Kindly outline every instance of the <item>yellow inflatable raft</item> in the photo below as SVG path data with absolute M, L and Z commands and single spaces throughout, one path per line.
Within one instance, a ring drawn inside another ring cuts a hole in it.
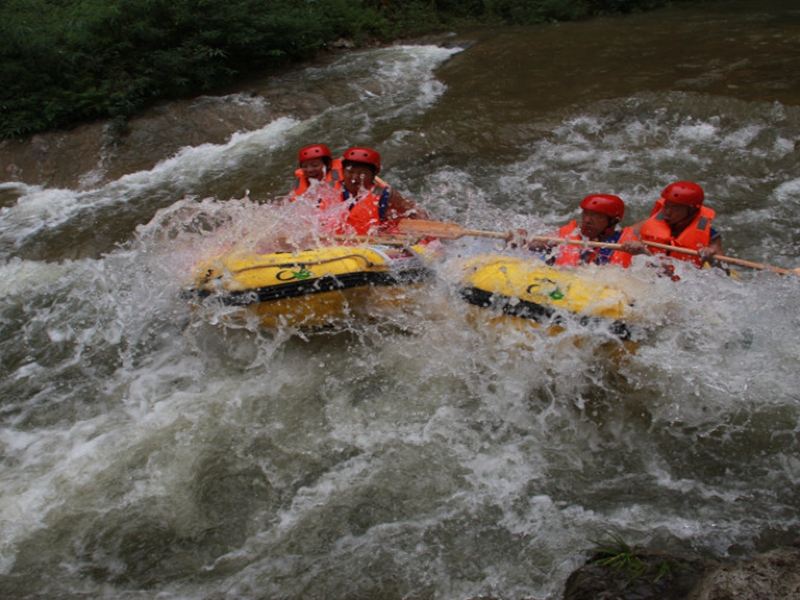
M 603 321 L 609 322 L 612 332 L 624 340 L 631 336 L 625 320 L 633 301 L 625 292 L 588 276 L 577 269 L 555 269 L 538 260 L 500 255 L 479 256 L 466 263 L 460 293 L 467 302 L 480 307 L 491 308 L 503 314 L 532 320 L 538 323 L 556 325 L 563 324 L 569 315 L 574 315 L 581 324 Z
M 226 306 L 242 307 L 244 315 L 255 314 L 266 327 L 291 326 L 310 328 L 322 327 L 348 318 L 367 315 L 393 308 L 404 301 L 409 291 L 408 286 L 423 281 L 432 273 L 420 258 L 426 249 L 422 246 L 403 248 L 376 245 L 372 246 L 330 246 L 296 252 L 283 252 L 267 254 L 245 253 L 231 253 L 198 265 L 189 294 L 199 299 L 213 297 Z

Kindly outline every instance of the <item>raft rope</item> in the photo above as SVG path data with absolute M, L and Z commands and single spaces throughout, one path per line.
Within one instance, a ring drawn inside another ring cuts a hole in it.
M 351 258 L 364 260 L 367 268 L 383 266 L 378 263 L 373 262 L 363 255 L 354 253 L 337 257 L 325 259 L 320 259 L 312 261 L 295 262 L 272 264 L 266 264 L 250 266 L 236 271 L 230 271 L 234 276 L 251 270 L 270 268 L 284 269 L 293 268 L 305 268 L 309 266 L 321 265 Z M 389 259 L 384 254 L 381 258 Z

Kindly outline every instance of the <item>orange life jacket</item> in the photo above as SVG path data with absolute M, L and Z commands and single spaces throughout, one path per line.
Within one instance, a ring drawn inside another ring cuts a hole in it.
M 555 265 L 562 266 L 577 266 L 581 264 L 612 264 L 627 268 L 631 263 L 632 255 L 626 252 L 607 248 L 583 247 L 577 245 L 565 244 L 560 248 L 558 256 L 555 261 Z M 558 230 L 558 236 L 564 239 L 570 239 L 579 240 L 583 239 L 576 221 L 574 220 Z M 619 243 L 630 241 L 635 241 L 637 237 L 631 227 L 625 227 L 619 234 L 618 238 L 612 241 Z
M 670 226 L 664 221 L 662 213 L 665 200 L 660 198 L 656 203 L 650 217 L 642 225 L 640 231 L 640 237 L 642 241 L 650 241 L 695 250 L 709 245 L 711 241 L 711 225 L 716 212 L 707 206 L 701 206 L 694 218 L 679 235 L 673 236 Z M 654 253 L 665 253 L 669 256 L 676 259 L 694 262 L 697 266 L 702 266 L 702 261 L 699 257 L 682 253 L 674 253 L 657 248 L 649 247 L 650 251 Z
M 325 228 L 339 234 L 350 232 L 359 235 L 367 235 L 374 228 L 379 225 L 381 232 L 390 232 L 396 224 L 387 220 L 388 204 L 390 196 L 390 190 L 388 184 L 376 177 L 375 183 L 370 191 L 355 202 L 343 186 L 344 171 L 341 159 L 333 159 L 330 170 L 326 174 L 324 182 L 331 186 L 336 194 L 324 194 L 316 201 L 319 209 L 324 211 L 341 202 L 349 202 L 347 217 L 342 222 L 326 224 Z M 310 183 L 302 169 L 297 169 L 295 173 L 297 180 L 297 184 L 293 191 L 292 201 L 310 189 Z
M 335 189 L 340 189 L 343 176 L 343 169 L 341 159 L 333 159 L 331 162 L 331 167 L 326 173 L 323 181 Z M 296 183 L 293 192 L 293 196 L 290 200 L 294 201 L 298 195 L 299 196 L 305 193 L 310 188 L 310 182 L 303 169 L 299 168 L 295 170 Z
M 346 225 L 358 235 L 368 235 L 374 228 L 379 227 L 381 231 L 387 232 L 392 230 L 394 222 L 387 220 L 388 205 L 390 196 L 390 188 L 375 184 L 367 194 L 350 205 L 346 221 Z M 344 189 L 343 193 L 344 201 L 348 201 L 348 195 Z

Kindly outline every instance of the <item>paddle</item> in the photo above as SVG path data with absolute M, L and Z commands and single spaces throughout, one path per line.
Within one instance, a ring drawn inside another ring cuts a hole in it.
M 790 274 L 800 276 L 800 268 L 792 269 L 787 269 L 763 263 L 760 263 L 738 258 L 721 255 L 714 255 L 711 260 L 761 270 L 768 270 L 780 274 Z M 673 252 L 678 252 L 695 256 L 700 256 L 699 251 L 654 242 L 644 241 L 643 243 L 649 246 L 667 250 Z
M 410 246 L 415 244 L 418 240 L 420 236 L 405 236 L 383 235 L 371 236 L 359 235 L 337 234 L 332 236 L 333 240 L 364 244 L 373 244 L 399 246 Z
M 466 229 L 455 223 L 451 223 L 418 219 L 399 219 L 397 230 L 404 234 L 449 239 L 458 239 L 465 236 L 476 237 L 484 237 L 500 239 L 509 239 L 512 233 L 507 233 L 482 230 Z
M 499 232 L 464 228 L 455 223 L 450 223 L 417 219 L 401 219 L 398 224 L 398 230 L 403 234 L 448 239 L 458 239 L 465 236 L 474 237 L 483 237 L 508 240 L 513 236 L 510 232 Z M 800 269 L 786 269 L 766 264 L 720 255 L 715 255 L 712 260 L 756 269 L 767 270 L 781 274 L 787 274 L 800 275 Z M 595 247 L 621 249 L 622 245 L 614 243 L 596 242 L 585 240 L 572 240 L 551 236 L 531 236 L 527 239 L 558 244 L 568 244 L 586 247 Z M 700 255 L 699 251 L 658 243 L 645 241 L 646 245 L 675 252 L 696 256 Z

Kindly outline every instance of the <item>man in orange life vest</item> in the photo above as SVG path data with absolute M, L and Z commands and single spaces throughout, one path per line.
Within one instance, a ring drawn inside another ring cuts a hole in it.
M 582 213 L 580 225 L 574 220 L 561 228 L 557 235 L 563 239 L 586 240 L 599 242 L 626 244 L 637 239 L 633 231 L 630 227 L 620 229 L 618 226 L 624 215 L 625 208 L 623 200 L 618 196 L 609 194 L 592 194 L 585 197 L 580 204 Z M 567 244 L 562 244 L 546 262 L 561 266 L 576 266 L 582 264 L 595 264 L 599 265 L 614 264 L 624 267 L 630 266 L 632 255 L 620 249 L 589 247 Z M 533 242 L 528 244 L 529 249 L 554 251 L 548 243 Z
M 342 159 L 343 183 L 342 200 L 347 203 L 349 213 L 346 219 L 347 227 L 359 235 L 365 235 L 376 229 L 386 232 L 391 232 L 396 221 L 401 218 L 426 218 L 427 214 L 413 202 L 405 198 L 377 176 L 381 168 L 381 156 L 376 150 L 364 147 L 350 147 L 344 153 Z
M 712 260 L 714 255 L 722 252 L 722 242 L 719 234 L 711 225 L 716 213 L 704 204 L 704 193 L 702 187 L 691 181 L 677 181 L 667 186 L 654 206 L 649 218 L 637 224 L 633 228 L 642 242 L 626 243 L 626 250 L 635 254 L 645 252 L 656 254 L 665 254 L 672 258 L 693 262 L 699 267 Z M 698 256 L 646 246 L 643 241 L 650 241 L 698 251 Z

